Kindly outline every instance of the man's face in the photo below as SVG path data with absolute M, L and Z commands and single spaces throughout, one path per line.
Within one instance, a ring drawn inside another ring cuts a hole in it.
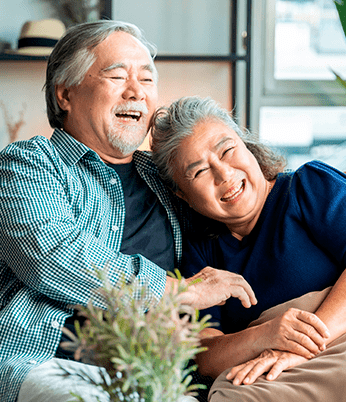
M 132 159 L 132 154 L 143 141 L 147 133 L 149 121 L 157 105 L 158 95 L 153 63 L 147 49 L 133 36 L 124 32 L 115 32 L 92 50 L 97 58 L 86 74 L 84 79 L 79 86 L 67 88 L 63 86 L 57 86 L 57 97 L 61 108 L 67 111 L 64 129 L 75 138 L 97 152 L 104 161 L 112 163 L 126 163 Z

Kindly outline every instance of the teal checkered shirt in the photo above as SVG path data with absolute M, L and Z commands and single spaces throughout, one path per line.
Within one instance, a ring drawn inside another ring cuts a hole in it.
M 166 272 L 141 255 L 124 255 L 119 252 L 121 244 L 125 218 L 125 204 L 120 179 L 114 170 L 106 165 L 96 153 L 61 130 L 55 130 L 50 140 L 41 136 L 12 144 L 0 153 L 0 381 L 0 401 L 5 402 L 15 402 L 22 382 L 30 369 L 54 356 L 61 336 L 61 330 L 66 318 L 74 313 L 71 306 L 88 302 L 92 290 L 100 285 L 86 272 L 94 265 L 101 268 L 108 265 L 110 279 L 115 285 L 121 275 L 130 280 L 134 275 L 143 283 L 147 282 L 154 298 L 160 300 L 165 289 Z M 177 201 L 161 182 L 149 153 L 136 151 L 134 155 L 134 163 L 140 175 L 157 196 L 167 212 L 174 236 L 176 266 L 179 266 L 182 250 L 182 237 L 179 221 L 184 227 L 187 222 L 177 218 L 186 215 L 185 207 Z M 102 305 L 102 300 L 96 299 L 96 304 Z

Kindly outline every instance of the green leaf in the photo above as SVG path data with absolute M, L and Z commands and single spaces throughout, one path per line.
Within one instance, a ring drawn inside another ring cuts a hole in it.
M 346 81 L 339 76 L 333 69 L 332 71 L 336 77 L 336 81 L 340 84 L 346 88 Z
M 335 5 L 339 15 L 340 21 L 345 35 L 346 37 L 346 1 L 344 0 L 334 0 Z

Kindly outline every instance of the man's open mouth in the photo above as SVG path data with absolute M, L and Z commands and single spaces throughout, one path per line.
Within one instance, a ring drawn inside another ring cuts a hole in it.
M 132 121 L 131 120 L 139 121 L 142 115 L 142 113 L 141 112 L 131 111 L 127 111 L 129 112 L 120 113 L 116 113 L 116 116 L 121 119 L 126 120 Z
M 221 197 L 221 201 L 226 202 L 232 201 L 233 200 L 241 194 L 244 190 L 244 181 L 241 181 L 241 182 L 237 187 L 233 188 L 229 191 L 228 191 Z

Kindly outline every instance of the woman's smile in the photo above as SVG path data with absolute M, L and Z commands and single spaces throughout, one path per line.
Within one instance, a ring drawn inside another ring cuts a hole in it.
M 255 157 L 248 149 L 235 131 L 223 123 L 215 119 L 210 119 L 196 124 L 191 135 L 185 138 L 180 144 L 175 162 L 175 172 L 174 179 L 179 189 L 177 195 L 186 201 L 198 212 L 210 218 L 225 223 L 231 232 L 240 233 L 244 236 L 253 228 L 260 214 L 267 195 L 267 183 Z
M 245 186 L 245 185 L 244 181 L 241 181 L 238 186 L 234 187 L 233 187 L 230 189 L 221 197 L 221 201 L 224 202 L 230 202 L 235 200 L 243 193 Z

